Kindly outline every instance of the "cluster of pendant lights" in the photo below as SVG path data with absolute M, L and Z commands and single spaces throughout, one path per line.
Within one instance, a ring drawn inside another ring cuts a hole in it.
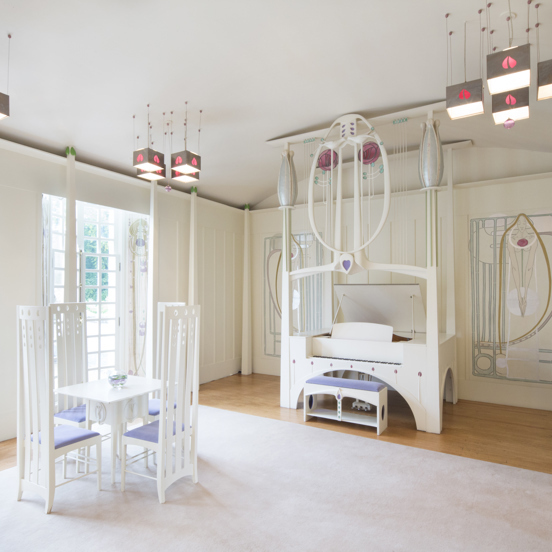
M 137 177 L 151 181 L 161 180 L 167 178 L 165 160 L 165 155 L 152 147 L 153 143 L 150 139 L 152 127 L 149 116 L 149 103 L 148 106 L 147 130 L 148 142 L 148 147 L 134 150 L 133 155 L 133 165 L 137 170 Z M 188 127 L 187 102 L 186 103 L 186 112 L 184 124 L 185 129 L 184 138 L 184 150 L 175 153 L 171 153 L 170 178 L 186 184 L 198 182 L 201 169 L 201 156 L 197 153 L 191 151 L 187 149 L 187 131 Z M 201 129 L 201 118 L 202 110 L 200 110 L 200 117 L 198 131 L 198 153 L 199 151 L 199 140 Z M 171 128 L 169 136 L 169 143 L 172 148 L 172 121 L 170 121 Z M 168 184 L 165 189 L 169 192 L 172 188 Z M 165 136 L 169 133 L 165 131 Z M 139 135 L 135 138 L 139 139 Z
M 7 73 L 6 94 L 0 92 L 0 120 L 9 117 L 10 113 L 9 107 L 9 94 L 8 96 L 9 88 L 9 70 L 10 52 L 11 38 L 12 38 L 11 34 L 8 34 L 8 54 Z
M 529 118 L 529 104 L 531 72 L 529 34 L 529 10 L 532 0 L 526 0 L 528 9 L 527 44 L 512 48 L 513 31 L 512 12 L 507 18 L 509 29 L 509 47 L 500 52 L 488 45 L 492 52 L 487 55 L 486 64 L 487 87 L 492 99 L 492 112 L 495 124 L 503 124 L 505 128 L 510 129 L 515 125 L 515 121 Z M 451 120 L 484 114 L 483 79 L 482 78 L 446 87 L 446 107 Z M 538 77 L 537 100 L 552 99 L 552 60 L 540 62 L 538 9 L 541 4 L 536 4 L 537 16 L 536 30 L 537 46 Z M 494 31 L 489 29 L 491 2 L 486 5 L 487 27 L 481 27 L 481 33 L 487 32 L 488 42 Z M 452 32 L 448 32 L 447 26 L 448 53 L 446 57 L 451 56 L 450 39 Z M 466 37 L 464 33 L 464 66 L 465 68 Z M 480 21 L 483 10 L 479 10 Z M 482 50 L 482 36 L 479 46 Z M 512 29 L 512 37 L 510 40 L 510 29 Z

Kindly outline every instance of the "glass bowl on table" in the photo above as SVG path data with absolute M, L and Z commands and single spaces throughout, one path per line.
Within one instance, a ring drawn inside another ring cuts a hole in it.
M 108 380 L 111 386 L 115 389 L 122 389 L 126 383 L 129 376 L 125 373 L 117 370 L 111 372 L 108 376 Z

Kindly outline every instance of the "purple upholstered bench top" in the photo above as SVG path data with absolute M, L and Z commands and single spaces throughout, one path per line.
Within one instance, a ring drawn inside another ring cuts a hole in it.
M 385 385 L 377 382 L 362 380 L 356 380 L 343 378 L 339 378 L 327 376 L 317 376 L 309 379 L 306 383 L 337 387 L 369 391 L 378 392 L 385 388 Z

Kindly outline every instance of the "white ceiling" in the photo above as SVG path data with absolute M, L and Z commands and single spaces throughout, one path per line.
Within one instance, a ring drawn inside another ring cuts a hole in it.
M 138 131 L 145 127 L 146 104 L 150 102 L 156 147 L 161 143 L 162 112 L 174 111 L 175 129 L 173 152 L 182 148 L 184 100 L 190 101 L 190 149 L 195 149 L 198 109 L 204 110 L 201 150 L 203 168 L 199 194 L 232 205 L 254 204 L 274 193 L 280 161 L 279 151 L 266 145 L 266 140 L 326 126 L 343 113 L 381 114 L 438 101 L 445 97 L 446 73 L 445 12 L 451 12 L 449 21 L 453 34 L 453 82 L 463 82 L 462 42 L 463 22 L 468 18 L 468 42 L 477 46 L 468 52 L 468 80 L 478 77 L 479 24 L 477 10 L 486 3 L 482 0 L 379 0 L 264 0 L 156 0 L 97 0 L 93 2 L 50 0 L 0 0 L 2 19 L 0 34 L 12 32 L 10 89 L 11 117 L 0 124 L 0 136 L 62 155 L 67 145 L 75 145 L 78 160 L 132 175 L 133 113 L 137 115 Z M 452 123 L 443 115 L 442 135 L 445 142 L 472 138 L 476 146 L 495 146 L 552 151 L 551 131 L 552 101 L 538 103 L 532 99 L 530 120 L 519 122 L 511 132 L 493 125 L 489 107 L 486 115 Z M 542 60 L 552 58 L 552 2 L 540 7 Z M 507 26 L 499 14 L 507 10 L 507 0 L 493 2 L 494 44 L 500 48 L 507 47 Z M 511 0 L 513 10 L 520 12 L 515 27 L 516 41 L 525 35 L 527 0 Z M 0 39 L 0 91 L 5 91 L 7 40 Z M 409 141 L 417 143 L 419 129 L 411 127 Z

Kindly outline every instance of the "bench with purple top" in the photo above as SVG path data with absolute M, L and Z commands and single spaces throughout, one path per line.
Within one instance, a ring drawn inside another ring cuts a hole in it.
M 387 428 L 387 387 L 383 384 L 371 381 L 332 377 L 323 375 L 310 378 L 306 383 L 304 389 L 304 420 L 307 421 L 311 417 L 317 417 L 350 422 L 377 428 L 378 436 Z M 376 407 L 376 416 L 342 410 L 342 399 L 347 397 L 366 402 Z M 337 401 L 337 410 L 332 410 L 318 407 L 317 395 L 334 395 Z

